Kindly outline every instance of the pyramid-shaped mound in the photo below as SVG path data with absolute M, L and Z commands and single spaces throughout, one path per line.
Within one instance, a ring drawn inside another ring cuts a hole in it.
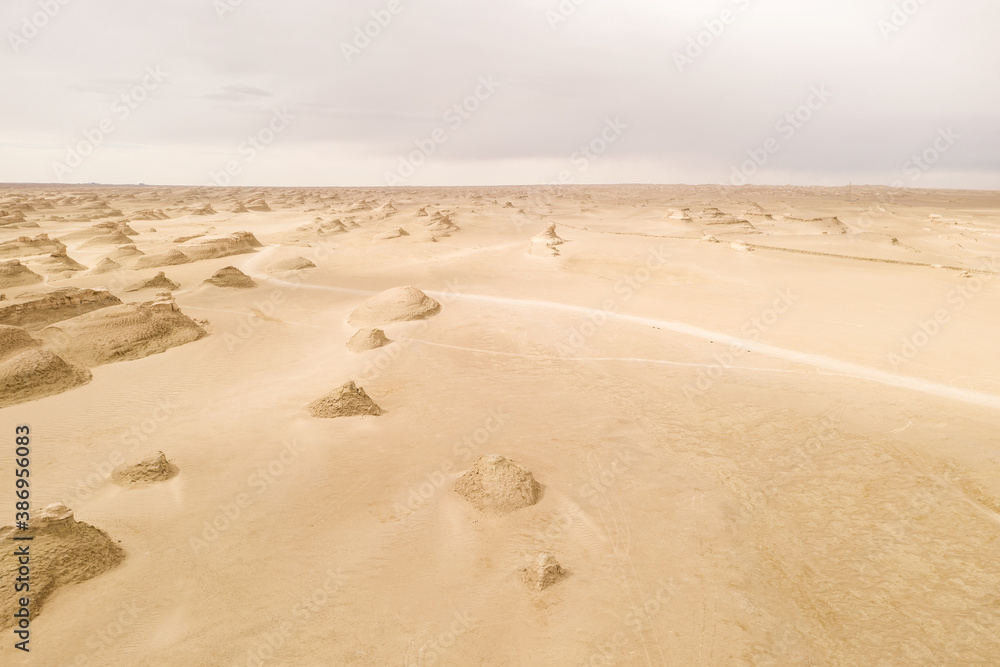
M 455 491 L 478 509 L 485 512 L 496 514 L 506 514 L 535 504 L 540 496 L 540 487 L 530 472 L 515 462 L 500 455 L 491 454 L 480 457 L 469 471 L 456 480 L 454 487 Z
M 541 591 L 556 583 L 565 576 L 565 572 L 552 553 L 541 552 L 530 565 L 522 570 L 522 579 L 529 588 L 536 591 Z
M 156 452 L 136 462 L 123 464 L 114 469 L 111 474 L 112 481 L 122 487 L 139 487 L 171 479 L 179 473 L 177 466 L 168 461 L 163 452 Z
M 121 269 L 121 265 L 116 262 L 109 257 L 106 257 L 88 272 L 88 275 L 99 275 L 114 272 Z
M 386 337 L 384 332 L 380 329 L 365 328 L 358 331 L 349 339 L 346 345 L 349 350 L 353 352 L 358 353 L 379 348 L 393 342 Z
M 15 259 L 0 263 L 0 288 L 5 288 L 23 286 L 39 283 L 43 281 L 43 277 L 32 271 L 18 260 Z
M 354 381 L 350 381 L 323 397 L 309 404 L 307 408 L 313 417 L 322 418 L 332 418 L 358 416 L 380 416 L 384 411 L 367 395 L 363 388 L 357 387 Z
M 152 278 L 135 283 L 124 290 L 127 292 L 132 292 L 147 289 L 174 290 L 178 289 L 180 285 L 166 277 L 164 272 L 160 271 Z
M 409 286 L 392 288 L 377 294 L 355 309 L 349 316 L 349 324 L 356 326 L 374 326 L 394 322 L 425 319 L 438 313 L 441 307 L 439 303 L 416 288 Z
M 225 288 L 237 288 L 244 289 L 256 287 L 256 283 L 252 279 L 237 268 L 232 266 L 228 266 L 219 270 L 211 277 L 203 282 L 207 284 Z
M 176 249 L 171 250 L 157 255 L 149 255 L 141 257 L 137 260 L 133 267 L 135 270 L 165 266 L 170 266 L 188 263 L 192 261 L 187 255 Z

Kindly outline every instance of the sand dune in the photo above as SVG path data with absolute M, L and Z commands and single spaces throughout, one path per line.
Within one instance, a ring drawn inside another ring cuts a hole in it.
M 32 497 L 38 508 L 59 500 L 111 537 L 52 508 L 35 527 L 41 606 L 34 606 L 32 654 L 27 659 L 0 643 L 0 664 L 71 665 L 92 639 L 116 630 L 89 664 L 516 665 L 793 665 L 996 664 L 999 660 L 996 543 L 1000 536 L 1000 460 L 995 447 L 1000 374 L 988 333 L 1000 329 L 1000 196 L 996 193 L 844 188 L 657 186 L 310 188 L 6 186 L 0 198 L 0 417 L 33 430 Z M 133 604 L 141 611 L 118 628 L 117 611 Z M 411 235 L 372 241 L 401 228 Z
M 438 313 L 442 307 L 439 303 L 414 287 L 407 286 L 394 288 L 377 294 L 355 309 L 349 316 L 349 322 L 355 326 L 373 326 L 402 321 L 425 319 Z
M 37 335 L 68 361 L 87 367 L 92 367 L 104 364 L 138 359 L 198 340 L 206 334 L 204 329 L 181 312 L 171 299 L 163 299 L 144 303 L 112 306 L 67 320 L 41 330 Z

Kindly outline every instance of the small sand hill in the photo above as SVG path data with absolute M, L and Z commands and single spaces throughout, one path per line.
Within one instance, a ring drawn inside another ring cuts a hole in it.
M 121 231 L 116 230 L 108 234 L 95 236 L 84 242 L 80 247 L 89 247 L 113 245 L 117 246 L 131 243 L 132 239 Z
M 393 288 L 377 294 L 355 309 L 348 318 L 350 324 L 356 326 L 375 326 L 395 322 L 426 319 L 438 313 L 441 308 L 439 303 L 418 289 L 411 286 Z
M 45 601 L 61 587 L 86 581 L 114 568 L 124 561 L 126 554 L 106 533 L 88 524 L 76 521 L 71 510 L 64 505 L 57 503 L 33 512 L 28 531 L 6 526 L 0 530 L 0 586 L 7 594 L 0 596 L 0 629 L 5 629 L 4 637 L 13 637 L 6 629 L 15 625 L 14 613 L 19 607 L 17 601 L 20 596 L 13 593 L 19 566 L 17 549 L 30 544 L 30 594 L 25 594 L 30 600 L 29 608 L 33 620 L 42 611 Z M 32 537 L 32 541 L 15 541 L 13 537 Z
M 279 273 L 283 271 L 299 271 L 303 269 L 315 269 L 317 266 L 304 257 L 290 257 L 287 259 L 283 259 L 276 262 L 267 270 L 273 273 Z
M 256 283 L 252 279 L 237 268 L 232 266 L 228 266 L 219 270 L 209 279 L 205 280 L 203 284 L 212 285 L 225 288 L 251 288 L 256 287 Z
M 147 255 L 139 258 L 134 264 L 132 268 L 138 270 L 157 267 L 178 265 L 192 262 L 192 259 L 182 252 L 176 249 L 173 249 L 164 253 L 153 255 Z
M 46 234 L 40 234 L 33 238 L 25 236 L 18 239 L 0 243 L 0 259 L 16 258 L 51 254 L 65 252 L 66 246 L 61 242 L 51 238 Z
M 91 380 L 91 373 L 85 369 L 74 366 L 52 352 L 40 348 L 40 342 L 34 339 L 22 328 L 0 325 L 0 408 L 57 394 L 87 383 Z
M 86 266 L 69 257 L 65 249 L 61 250 L 44 257 L 33 257 L 27 260 L 32 268 L 44 274 L 52 276 L 88 270 Z
M 165 276 L 165 272 L 160 271 L 153 277 L 146 280 L 135 283 L 125 289 L 126 292 L 133 292 L 147 289 L 170 290 L 176 290 L 181 286 Z
M 248 211 L 267 212 L 272 210 L 263 197 L 256 197 L 245 203 L 245 207 Z
M 430 221 L 426 224 L 426 229 L 438 236 L 445 237 L 449 236 L 451 232 L 458 231 L 460 228 L 452 222 L 451 215 L 437 211 L 432 217 Z
M 208 202 L 186 207 L 180 210 L 180 214 L 183 215 L 204 216 L 217 214 L 217 211 Z
M 38 335 L 53 349 L 70 362 L 87 367 L 138 359 L 198 340 L 208 333 L 194 321 L 183 314 L 170 297 L 159 297 L 154 301 L 138 304 L 125 304 L 102 309 L 43 329 Z
M 27 220 L 22 210 L 15 211 L 8 208 L 0 209 L 0 227 L 12 227 L 17 228 L 19 223 L 23 223 Z
M 256 252 L 262 245 L 251 232 L 237 232 L 232 234 L 216 236 L 200 236 L 184 242 L 180 247 L 184 254 L 195 260 L 211 259 Z
M 94 225 L 93 229 L 98 230 L 104 230 L 108 233 L 116 231 L 129 236 L 135 236 L 139 233 L 131 227 L 128 220 L 122 221 L 108 221 Z
M 384 205 L 372 211 L 373 219 L 376 220 L 384 220 L 398 213 L 398 209 L 394 205 L 392 200 Z
M 367 395 L 363 388 L 357 387 L 354 381 L 349 381 L 334 391 L 308 405 L 307 409 L 313 417 L 322 418 L 333 418 L 357 416 L 380 416 L 384 411 Z
M 349 350 L 353 352 L 358 353 L 379 348 L 393 342 L 386 337 L 384 332 L 380 329 L 365 328 L 358 331 L 347 341 L 346 345 Z
M 529 249 L 529 253 L 533 255 L 551 257 L 559 255 L 558 245 L 565 243 L 564 239 L 560 238 L 557 233 L 555 223 L 549 223 L 545 231 L 533 237 L 530 242 Z
M 109 254 L 109 258 L 116 261 L 129 260 L 146 255 L 145 253 L 137 248 L 134 244 L 130 244 L 121 246 Z
M 325 221 L 318 216 L 312 223 L 298 227 L 296 231 L 311 232 L 320 235 L 331 235 L 345 233 L 349 231 L 340 218 L 337 218 L 331 221 Z
M 89 271 L 87 275 L 98 275 L 105 274 L 117 271 L 121 269 L 121 265 L 108 257 L 106 257 Z
M 665 218 L 673 220 L 687 221 L 691 221 L 691 217 L 689 213 L 689 209 L 685 209 L 681 210 L 671 210 L 666 213 Z
M 35 292 L 24 294 L 17 298 L 0 304 L 0 324 L 22 327 L 29 330 L 40 329 L 48 325 L 100 309 L 121 304 L 121 300 L 105 289 L 96 289 L 67 287 L 46 292 Z
M 566 573 L 557 561 L 553 554 L 542 551 L 530 565 L 522 570 L 522 578 L 525 584 L 532 590 L 541 591 L 556 583 L 564 577 Z
M 0 289 L 14 287 L 30 285 L 42 282 L 43 278 L 42 276 L 32 271 L 18 260 L 11 260 L 0 263 Z
M 489 513 L 503 515 L 535 504 L 540 496 L 540 487 L 530 472 L 515 462 L 500 455 L 493 454 L 480 457 L 469 471 L 456 480 L 454 490 L 479 510 Z
M 165 220 L 170 218 L 160 209 L 143 209 L 134 212 L 129 215 L 130 219 L 134 221 Z
M 376 234 L 373 238 L 376 240 L 389 240 L 411 235 L 407 231 L 402 228 L 397 228 Z
M 128 488 L 136 488 L 171 479 L 179 473 L 179 468 L 167 460 L 164 452 L 156 452 L 138 461 L 124 464 L 114 469 L 111 474 L 111 480 L 120 486 Z
M 240 202 L 236 202 L 229 211 L 237 214 L 243 213 L 247 213 L 248 209 Z
M 426 206 L 419 209 L 416 214 L 419 217 L 424 216 L 428 216 L 427 208 Z

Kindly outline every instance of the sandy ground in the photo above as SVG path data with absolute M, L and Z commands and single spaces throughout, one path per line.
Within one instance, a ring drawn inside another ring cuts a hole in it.
M 12 665 L 959 665 L 1000 663 L 1000 448 L 1000 363 L 995 340 L 1000 324 L 1000 193 L 880 189 L 671 187 L 309 189 L 5 186 L 0 189 L 0 242 L 46 233 L 88 270 L 126 244 L 118 237 L 91 243 L 102 223 L 128 221 L 131 242 L 148 257 L 190 247 L 183 237 L 251 232 L 261 245 L 250 252 L 138 270 L 128 256 L 110 273 L 63 272 L 12 249 L 44 282 L 0 289 L 12 304 L 23 294 L 65 287 L 106 288 L 126 303 L 163 302 L 156 289 L 124 290 L 163 271 L 179 312 L 202 325 L 208 335 L 141 358 L 93 366 L 90 383 L 0 410 L 0 431 L 12 444 L 15 424 L 31 425 L 33 504 L 64 503 L 126 550 L 124 563 L 88 581 L 59 588 L 31 624 L 31 655 L 14 650 L 9 628 L 0 644 L 0 663 Z M 503 515 L 484 514 L 451 488 L 481 454 L 507 456 L 531 472 L 543 491 L 537 504 Z M 349 313 L 374 294 L 398 286 L 418 287 L 443 306 L 429 319 L 384 325 L 390 345 L 358 354 L 347 350 Z M 315 419 L 305 407 L 352 379 L 385 411 L 381 416 Z M 180 473 L 161 483 L 124 489 L 109 478 L 112 466 L 162 451 Z M 567 575 L 541 592 L 525 587 L 520 571 L 542 552 L 553 553 Z M 227 265 L 250 276 L 257 287 L 240 289 L 201 284 Z M 3 474 L 1 522 L 13 523 L 13 476 Z M 273 265 L 298 256 L 317 266 L 275 273 Z M 552 222 L 561 246 L 543 235 Z

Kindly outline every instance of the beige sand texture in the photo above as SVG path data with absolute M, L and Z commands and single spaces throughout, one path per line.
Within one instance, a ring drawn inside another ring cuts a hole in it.
M 32 271 L 18 260 L 14 259 L 0 263 L 0 288 L 16 287 L 35 284 L 43 281 L 43 277 Z
M 92 367 L 104 364 L 138 359 L 195 341 L 206 335 L 206 331 L 194 321 L 182 313 L 170 297 L 139 304 L 125 304 L 109 307 L 67 320 L 41 330 L 37 335 L 62 356 L 74 363 L 87 367 Z
M 405 286 L 386 290 L 372 297 L 352 311 L 348 321 L 352 326 L 372 326 L 398 322 L 426 319 L 438 313 L 442 305 L 415 287 Z
M 155 452 L 135 462 L 123 464 L 115 468 L 111 474 L 111 479 L 120 486 L 128 488 L 139 488 L 156 483 L 170 480 L 179 473 L 179 468 L 168 460 L 163 452 Z
M 205 280 L 203 284 L 212 285 L 217 287 L 246 289 L 255 287 L 256 283 L 252 279 L 237 268 L 232 266 L 227 266 L 217 271 L 209 278 Z
M 271 272 L 295 271 L 310 268 L 316 268 L 316 264 L 311 261 L 301 257 L 293 257 L 278 261 L 269 268 Z
M 377 329 L 365 328 L 357 331 L 346 343 L 347 348 L 352 352 L 359 353 L 379 348 L 393 342 L 387 338 L 383 330 Z
M 72 511 L 64 505 L 57 503 L 38 510 L 29 523 L 29 529 L 23 530 L 8 526 L 0 529 L 0 580 L 5 590 L 13 591 L 19 567 L 18 557 L 14 554 L 18 547 L 30 544 L 30 573 L 29 609 L 32 621 L 42 612 L 47 600 L 63 587 L 87 581 L 121 564 L 126 553 L 102 531 L 86 523 L 76 521 Z M 6 595 L 0 598 L 0 629 L 6 630 L 13 626 L 18 597 Z M 32 537 L 30 542 L 14 541 L 15 537 Z
M 456 492 L 479 510 L 495 514 L 506 514 L 536 504 L 541 494 L 541 488 L 530 472 L 517 463 L 501 455 L 489 454 L 479 458 L 470 470 L 457 479 L 454 486 Z
M 45 291 L 22 293 L 13 299 L 0 303 L 0 324 L 23 327 L 29 330 L 34 330 L 99 309 L 122 304 L 121 300 L 106 289 L 64 287 Z
M 92 377 L 89 371 L 69 364 L 49 350 L 40 349 L 40 342 L 32 338 L 24 329 L 0 324 L 0 408 L 57 394 L 87 383 Z
M 135 665 L 538 665 L 1000 665 L 1000 456 L 997 445 L 1000 369 L 994 334 L 1000 325 L 1000 193 L 882 188 L 667 186 L 288 188 L 82 186 L 2 185 L 0 243 L 43 234 L 63 240 L 73 260 L 92 268 L 110 256 L 121 268 L 105 273 L 43 274 L 46 282 L 5 288 L 0 310 L 67 288 L 99 290 L 125 302 L 82 313 L 40 306 L 65 320 L 0 330 L 5 359 L 50 352 L 92 378 L 63 392 L 73 373 L 55 373 L 57 393 L 38 394 L 55 362 L 24 365 L 25 400 L 0 408 L 0 428 L 10 453 L 15 425 L 32 426 L 32 506 L 62 502 L 129 555 L 96 559 L 92 579 L 59 587 L 32 621 L 32 654 L 15 651 L 8 629 L 0 646 L 2 666 Z M 491 452 L 515 462 L 545 487 L 533 503 L 503 514 L 480 509 L 457 492 L 456 483 Z M 201 238 L 249 232 L 264 245 L 246 253 L 136 271 L 134 258 L 161 255 Z M 351 378 L 383 412 L 379 417 L 316 418 L 305 407 Z M 157 484 L 119 487 L 111 472 L 162 451 L 181 473 Z M 104 221 L 132 220 L 131 257 L 116 258 L 114 246 L 81 247 Z M 229 265 L 253 279 L 257 289 L 203 288 L 203 280 Z M 171 297 L 124 289 L 162 269 L 181 286 Z M 356 354 L 346 345 L 360 328 L 380 328 L 394 343 Z M 554 223 L 559 255 L 531 256 L 527 249 Z M 59 578 L 79 560 L 38 561 L 38 576 Z M 421 291 L 398 308 L 377 295 L 409 284 Z M 13 258 L 29 268 L 52 250 L 21 246 Z M 459 228 L 445 236 L 426 228 L 439 212 Z M 385 322 L 354 324 L 350 314 L 364 305 Z M 0 513 L 14 520 L 11 485 L 0 488 Z M 422 310 L 426 298 L 441 306 L 433 318 L 396 320 Z M 309 270 L 271 271 L 289 257 L 310 262 Z M 400 226 L 412 235 L 373 244 L 374 235 Z M 551 554 L 565 575 L 539 590 L 556 570 L 541 554 Z M 270 209 L 232 213 L 237 203 L 262 202 Z M 344 232 L 301 228 L 340 219 Z M 186 215 L 182 209 L 207 203 L 216 214 Z
M 125 292 L 134 292 L 148 289 L 167 290 L 175 290 L 179 288 L 179 284 L 171 280 L 166 276 L 164 271 L 160 271 L 154 276 L 145 280 L 141 280 L 125 288 Z
M 312 417 L 328 419 L 343 417 L 368 416 L 379 416 L 383 414 L 383 410 L 368 396 L 364 389 L 357 386 L 352 380 L 319 399 L 315 400 L 306 407 Z
M 526 585 L 533 591 L 541 591 L 558 582 L 565 577 L 566 573 L 553 554 L 546 552 L 542 552 L 523 571 L 523 579 Z

